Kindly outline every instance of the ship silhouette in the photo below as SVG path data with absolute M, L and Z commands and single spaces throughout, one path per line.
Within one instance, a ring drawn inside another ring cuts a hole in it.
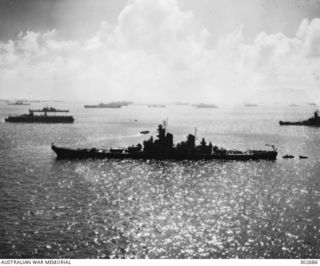
M 100 103 L 97 105 L 84 105 L 84 108 L 121 108 L 123 106 L 127 106 L 133 103 L 129 101 L 119 101 L 117 102 L 104 103 Z
M 168 160 L 237 160 L 241 161 L 250 160 L 276 160 L 277 154 L 278 154 L 276 148 L 271 144 L 272 150 L 250 150 L 246 151 L 230 150 L 213 146 L 210 141 L 208 145 L 203 137 L 199 146 L 195 144 L 196 136 L 192 134 L 187 135 L 187 140 L 174 145 L 173 140 L 173 135 L 166 132 L 166 123 L 158 125 L 158 134 L 156 140 L 151 137 L 143 142 L 143 145 L 139 144 L 125 148 L 101 149 L 94 148 L 88 149 L 74 149 L 62 147 L 59 147 L 53 144 L 51 146 L 52 150 L 56 153 L 58 159 L 85 159 L 89 158 L 102 159 L 106 158 L 121 159 L 145 159 Z
M 67 112 L 69 112 L 69 110 L 60 110 L 53 107 L 48 107 L 48 106 L 41 109 L 29 109 L 29 113 L 28 114 L 24 114 L 17 116 L 10 116 L 4 120 L 6 121 L 4 122 L 19 123 L 73 123 L 75 119 L 71 116 L 55 115 L 48 115 L 48 113 Z M 39 115 L 35 115 L 35 113 L 43 113 Z
M 280 126 L 292 125 L 295 126 L 307 126 L 320 127 L 320 123 L 319 110 L 316 110 L 314 113 L 313 117 L 312 117 L 307 120 L 294 122 L 284 121 L 279 121 Z

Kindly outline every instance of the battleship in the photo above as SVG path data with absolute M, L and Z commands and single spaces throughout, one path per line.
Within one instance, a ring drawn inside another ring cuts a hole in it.
M 97 159 L 144 159 L 167 160 L 234 160 L 238 161 L 257 160 L 276 160 L 277 154 L 277 149 L 272 145 L 268 145 L 273 149 L 265 150 L 250 150 L 246 151 L 230 150 L 213 146 L 210 141 L 208 145 L 203 137 L 200 145 L 195 145 L 196 136 L 191 134 L 187 135 L 187 140 L 174 145 L 173 140 L 173 135 L 166 132 L 166 124 L 159 124 L 157 139 L 154 140 L 152 136 L 141 144 L 140 143 L 135 146 L 130 146 L 126 148 L 96 149 L 98 148 L 84 149 L 74 149 L 61 147 L 51 144 L 51 149 L 56 153 L 57 159 L 86 159 L 90 158 Z
M 131 104 L 132 104 L 132 102 L 126 101 L 120 101 L 118 102 L 102 103 L 97 104 L 99 105 L 84 105 L 84 108 L 121 108 L 123 106 L 127 106 Z
M 48 115 L 48 113 L 65 112 L 69 112 L 69 110 L 61 110 L 51 107 L 45 107 L 42 109 L 29 109 L 29 113 L 17 116 L 10 116 L 4 120 L 6 121 L 4 122 L 19 123 L 73 123 L 75 119 L 71 116 L 53 115 Z M 44 113 L 39 115 L 35 115 L 35 113 Z
M 292 125 L 295 126 L 307 126 L 320 127 L 320 123 L 319 110 L 316 110 L 314 113 L 313 117 L 312 117 L 307 120 L 294 122 L 284 121 L 279 121 L 280 126 Z

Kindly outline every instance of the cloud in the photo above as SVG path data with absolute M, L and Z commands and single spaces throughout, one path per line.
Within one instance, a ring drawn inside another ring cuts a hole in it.
M 193 15 L 191 11 L 184 12 L 179 8 L 175 0 L 160 1 L 140 0 L 136 0 L 127 5 L 119 15 L 118 25 L 116 29 L 117 36 L 124 47 L 136 49 L 165 49 L 180 42 L 185 42 L 190 35 L 189 30 L 193 20 Z
M 293 38 L 290 38 L 281 33 L 270 35 L 265 34 L 267 33 L 260 33 L 255 40 L 253 45 L 249 46 L 247 55 L 250 59 L 252 68 L 263 75 L 264 80 L 268 86 L 290 87 L 298 89 L 302 89 L 312 94 L 319 85 L 319 81 L 316 77 L 320 74 L 320 55 L 318 50 L 320 46 L 319 38 L 320 30 L 318 26 L 320 23 L 320 19 L 314 19 L 309 23 L 307 19 L 302 21 L 296 34 Z
M 306 19 L 304 20 L 303 20 L 299 28 L 297 35 L 298 37 L 302 38 L 304 47 L 304 50 L 307 56 L 312 57 L 320 57 L 320 19 L 315 19 L 310 22 Z
M 314 93 L 319 84 L 318 76 L 320 69 L 320 19 L 306 20 L 302 21 L 294 37 L 289 37 L 281 33 L 275 34 L 259 33 L 252 43 L 245 43 L 242 33 L 246 29 L 240 26 L 232 32 L 220 37 L 216 46 L 210 44 L 210 32 L 204 27 L 200 30 L 194 27 L 197 19 L 191 11 L 181 9 L 177 0 L 133 0 L 126 5 L 119 15 L 117 26 L 112 26 L 107 22 L 103 22 L 95 34 L 84 41 L 61 40 L 55 30 L 43 33 L 29 31 L 18 35 L 16 40 L 0 44 L 0 75 L 1 97 L 10 97 L 57 98 L 99 101 L 104 100 L 130 99 L 137 101 L 172 101 L 176 100 L 187 101 L 234 102 L 244 99 L 260 89 L 279 87 L 290 87 L 307 90 Z

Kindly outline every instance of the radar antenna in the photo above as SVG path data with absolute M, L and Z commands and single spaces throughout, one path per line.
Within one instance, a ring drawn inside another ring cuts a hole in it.
M 270 147 L 275 151 L 277 151 L 276 147 L 274 145 L 270 144 L 265 144 L 265 146 L 269 146 Z
M 164 121 L 163 119 L 163 124 L 165 131 L 168 125 L 168 119 L 167 117 Z

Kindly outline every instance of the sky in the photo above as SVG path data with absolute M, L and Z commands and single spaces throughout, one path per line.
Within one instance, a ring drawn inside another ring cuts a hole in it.
M 159 102 L 186 101 L 190 102 L 231 103 L 255 101 L 259 102 L 304 101 L 320 103 L 320 0 L 103 0 L 0 0 L 0 98 L 52 99 L 90 101 L 106 101 L 123 100 Z

